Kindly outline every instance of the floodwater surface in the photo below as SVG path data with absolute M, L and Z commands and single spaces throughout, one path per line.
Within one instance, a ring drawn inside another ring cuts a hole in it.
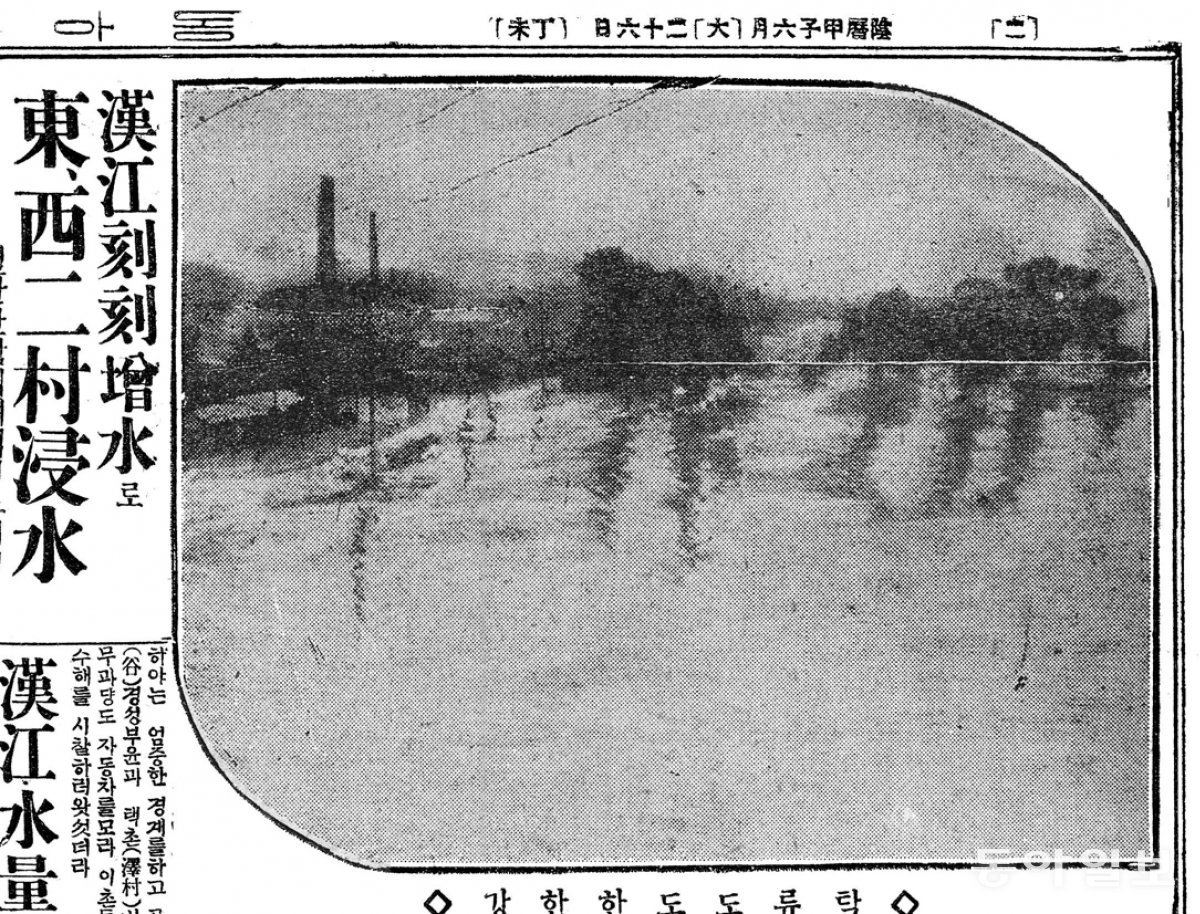
M 973 859 L 979 849 L 1146 849 L 1152 548 L 1152 421 L 1147 372 L 1102 365 L 792 368 L 665 372 L 604 380 L 561 379 L 383 404 L 379 480 L 373 484 L 365 451 L 337 450 L 322 434 L 251 453 L 196 454 L 183 467 L 179 641 L 184 687 L 195 722 L 223 772 L 263 809 L 337 854 L 368 864 L 929 859 Z

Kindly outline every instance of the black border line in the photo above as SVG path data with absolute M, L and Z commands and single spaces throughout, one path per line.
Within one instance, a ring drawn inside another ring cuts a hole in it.
M 1172 504 L 1173 508 L 1172 560 L 1174 657 L 1173 696 L 1173 836 L 1175 860 L 1173 911 L 1179 914 L 1187 911 L 1186 806 L 1186 646 L 1184 562 L 1185 540 L 1185 459 L 1183 434 L 1185 409 L 1183 292 L 1183 87 L 1181 47 L 1176 43 L 1171 61 L 1172 83 L 1170 121 L 1171 160 L 1172 261 L 1171 268 L 1173 307 L 1171 313 L 1173 350 L 1172 404 L 1173 472 Z
M 1183 711 L 1186 701 L 1183 667 L 1182 495 L 1183 483 L 1182 401 L 1183 391 L 1182 299 L 1182 52 L 1178 43 L 1112 55 L 1109 49 L 1091 49 L 1102 53 L 1033 54 L 1012 53 L 923 55 L 882 53 L 761 55 L 748 48 L 730 49 L 730 55 L 696 55 L 694 47 L 670 53 L 637 54 L 635 49 L 612 49 L 608 55 L 558 54 L 558 48 L 518 56 L 490 46 L 445 46 L 480 52 L 461 57 L 617 57 L 644 56 L 689 58 L 782 56 L 809 59 L 833 56 L 943 59 L 1170 60 L 1172 69 L 1171 152 L 1172 174 L 1172 292 L 1171 329 L 1174 343 L 1172 389 L 1172 440 L 1174 458 L 1172 571 L 1175 597 L 1174 717 L 1174 845 L 1176 857 L 1173 910 L 1182 912 L 1186 901 L 1183 786 Z M 174 645 L 176 681 L 183 707 L 204 754 L 237 794 L 280 828 L 326 855 L 367 871 L 421 874 L 547 874 L 589 872 L 673 872 L 842 871 L 881 870 L 912 871 L 988 869 L 988 863 L 950 861 L 842 861 L 638 864 L 620 863 L 520 865 L 377 865 L 346 857 L 314 841 L 260 806 L 234 783 L 209 750 L 192 716 L 183 687 L 177 638 L 179 611 L 178 555 L 179 369 L 177 354 L 179 321 L 173 321 L 171 361 L 172 402 L 171 425 L 172 464 L 171 471 L 172 641 Z M 278 84 L 459 83 L 595 83 L 648 82 L 661 77 L 601 76 L 530 76 L 486 76 L 172 79 L 172 270 L 173 310 L 178 306 L 179 278 L 178 187 L 178 91 L 180 86 Z M 987 113 L 954 98 L 902 85 L 852 81 L 746 79 L 720 79 L 726 85 L 794 86 L 841 88 L 879 88 L 912 92 L 962 107 L 1010 131 L 1064 169 L 1109 212 L 1144 259 L 1151 287 L 1153 410 L 1155 433 L 1155 526 L 1153 547 L 1157 556 L 1159 532 L 1157 524 L 1162 487 L 1158 464 L 1159 426 L 1158 382 L 1159 351 L 1157 286 L 1146 253 L 1117 210 L 1081 176 L 1040 144 Z M 1151 855 L 1160 857 L 1159 736 L 1159 568 L 1156 560 L 1153 580 L 1151 758 Z M 351 55 L 323 53 L 310 55 L 245 55 L 231 48 L 230 53 L 158 55 L 163 57 L 258 58 L 311 56 L 338 59 Z M 1089 868 L 1077 860 L 1055 864 L 1064 870 Z M 999 865 L 1006 869 L 1028 869 L 1027 864 L 1015 859 Z M 82 58 L 141 56 L 90 52 Z M 336 46 L 342 50 L 366 50 L 371 46 Z
M 2 51 L 56 51 L 93 56 L 111 56 L 113 52 L 133 51 L 146 52 L 176 52 L 192 56 L 216 55 L 239 56 L 248 51 L 319 51 L 333 57 L 329 52 L 350 50 L 367 54 L 399 50 L 425 53 L 448 49 L 491 53 L 495 51 L 523 51 L 544 55 L 563 51 L 600 50 L 623 56 L 641 51 L 663 51 L 684 54 L 706 50 L 719 50 L 740 55 L 760 50 L 789 52 L 803 54 L 862 53 L 874 56 L 879 53 L 914 51 L 945 52 L 985 51 L 1000 54 L 1017 51 L 1044 56 L 1064 52 L 1107 54 L 1139 53 L 1145 51 L 1164 51 L 1166 46 L 1149 46 L 1142 48 L 1125 48 L 1115 45 L 1069 45 L 1047 46 L 990 44 L 945 46 L 931 45 L 904 45 L 887 42 L 828 44 L 806 41 L 805 45 L 734 42 L 714 44 L 693 43 L 677 39 L 663 40 L 637 45 L 621 44 L 617 41 L 572 44 L 547 42 L 511 43 L 425 43 L 397 42 L 340 44 L 336 43 L 236 43 L 199 45 L 186 43 L 77 46 L 65 45 L 5 45 Z
M 954 47 L 927 45 L 848 47 L 824 46 L 804 47 L 772 45 L 688 45 L 672 46 L 556 45 L 521 47 L 498 44 L 410 44 L 394 42 L 380 45 L 362 44 L 250 44 L 208 48 L 191 48 L 181 45 L 119 45 L 81 48 L 54 45 L 0 46 L 0 59 L 34 60 L 39 59 L 258 59 L 321 58 L 330 59 L 412 57 L 543 58 L 688 58 L 699 57 L 722 58 L 861 59 L 1092 60 L 1108 62 L 1138 60 L 1175 60 L 1182 54 L 1177 42 L 1133 48 L 1069 46 L 1040 48 L 997 45 L 967 45 Z
M 148 646 L 155 645 L 173 646 L 173 639 L 170 635 L 159 639 L 143 639 L 103 641 L 8 641 L 0 642 L 0 646 L 7 647 L 37 648 L 60 647 L 86 647 L 102 644 Z

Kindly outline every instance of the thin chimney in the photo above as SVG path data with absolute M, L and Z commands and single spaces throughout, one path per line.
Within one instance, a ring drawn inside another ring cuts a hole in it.
M 329 176 L 321 176 L 317 210 L 318 235 L 317 278 L 318 285 L 326 285 L 332 283 L 337 277 L 337 260 L 335 230 L 335 200 L 334 179 Z
M 378 283 L 380 279 L 379 250 L 377 228 L 377 212 L 371 212 L 369 216 L 369 275 L 371 282 Z

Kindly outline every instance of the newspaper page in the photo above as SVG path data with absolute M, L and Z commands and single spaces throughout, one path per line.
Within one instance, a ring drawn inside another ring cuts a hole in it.
M 295 5 L 248 0 L 228 9 L 55 1 L 0 8 L 0 912 L 195 914 L 200 911 L 445 914 L 864 914 L 1185 911 L 1183 122 L 1184 9 L 1168 5 L 703 4 Z

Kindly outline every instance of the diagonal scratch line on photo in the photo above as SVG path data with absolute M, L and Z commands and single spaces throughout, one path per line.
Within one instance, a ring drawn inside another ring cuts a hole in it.
M 401 130 L 402 133 L 428 124 L 443 114 L 484 91 L 484 86 L 476 86 L 459 93 L 449 101 L 417 120 L 405 125 Z M 387 138 L 381 140 L 366 151 L 351 156 L 339 163 L 338 169 L 344 169 L 351 165 L 359 163 L 372 153 L 380 151 Z M 348 204 L 342 207 L 343 211 L 350 209 L 352 205 Z
M 247 103 L 270 92 L 282 87 L 285 83 L 274 83 L 264 88 L 241 97 L 218 108 L 209 114 L 199 117 L 193 125 L 195 127 L 203 126 L 218 116 L 222 114 Z
M 717 81 L 721 78 L 717 76 L 702 81 L 673 79 L 659 80 L 637 95 L 623 100 L 607 110 L 575 124 L 535 147 L 502 160 L 483 170 L 475 173 L 446 188 L 409 201 L 413 203 L 426 203 L 456 192 L 478 180 L 488 177 L 526 158 L 548 150 L 562 140 L 585 128 L 612 117 L 664 90 L 679 91 L 702 88 Z

